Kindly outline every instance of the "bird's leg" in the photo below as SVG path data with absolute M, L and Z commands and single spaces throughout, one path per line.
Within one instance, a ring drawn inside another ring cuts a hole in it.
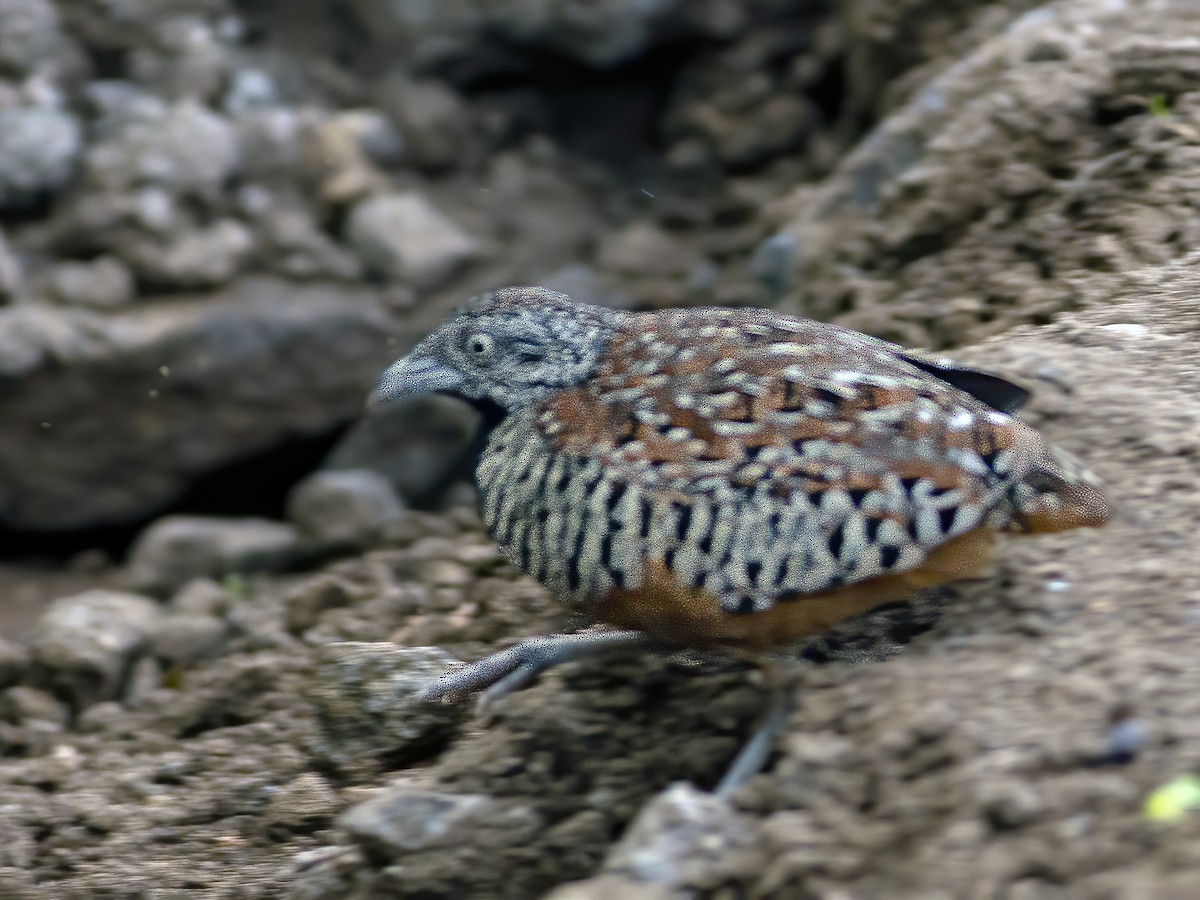
M 653 643 L 643 632 L 630 630 L 599 630 L 572 634 L 563 634 L 527 639 L 509 648 L 457 669 L 449 671 L 422 692 L 421 699 L 433 701 L 456 695 L 482 691 L 479 701 L 480 708 L 484 709 L 499 699 L 521 688 L 540 673 L 559 664 L 581 658 L 649 646 Z
M 797 666 L 794 660 L 765 660 L 760 663 L 768 693 L 768 701 L 762 717 L 715 789 L 717 796 L 727 796 L 763 769 L 774 745 L 775 740 L 783 731 L 793 711 L 791 676 Z

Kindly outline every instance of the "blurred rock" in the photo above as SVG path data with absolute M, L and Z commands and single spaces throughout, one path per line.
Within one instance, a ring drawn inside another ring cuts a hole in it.
M 629 308 L 633 299 L 612 280 L 591 267 L 583 264 L 572 264 L 556 270 L 537 279 L 537 284 L 548 289 L 564 293 L 582 302 L 593 303 L 618 308 Z
M 69 712 L 60 701 L 48 692 L 27 686 L 12 687 L 0 694 L 0 719 L 18 722 L 37 722 L 58 732 L 66 726 L 69 718 Z
M 346 4 L 376 39 L 398 45 L 423 66 L 452 66 L 474 76 L 503 70 L 512 64 L 510 46 L 552 52 L 589 67 L 609 68 L 631 60 L 654 45 L 691 37 L 724 38 L 745 22 L 739 3 L 697 3 L 686 0 L 662 0 L 634 4 L 617 0 L 552 0 L 540 3 L 506 2 L 482 5 L 463 0 L 449 0 L 426 6 L 400 1 L 382 3 L 365 0 L 351 0 Z
M 189 98 L 169 105 L 154 97 L 127 90 L 114 104 L 98 124 L 98 140 L 87 149 L 86 168 L 91 182 L 102 190 L 119 192 L 149 184 L 158 185 L 177 195 L 210 198 L 215 196 L 240 166 L 242 157 L 236 129 L 226 118 Z
M 331 574 L 323 574 L 305 580 L 287 593 L 284 598 L 288 631 L 300 635 L 316 624 L 325 611 L 349 606 L 362 597 L 363 591 L 347 580 Z
M 874 118 L 908 98 L 941 69 L 965 56 L 978 43 L 1003 29 L 1023 13 L 1045 5 L 1044 0 L 958 0 L 953 4 L 937 0 L 846 0 L 843 15 L 847 59 L 844 64 L 846 112 L 859 119 Z
M 207 578 L 199 578 L 186 583 L 173 594 L 168 603 L 168 609 L 175 613 L 205 617 L 223 618 L 236 606 L 237 600 L 231 593 L 216 582 Z
M 312 830 L 331 819 L 338 811 L 342 804 L 333 788 L 327 780 L 316 773 L 309 772 L 299 776 L 281 787 L 271 796 L 265 812 L 264 823 L 269 829 L 280 828 L 292 831 Z
M 222 101 L 223 108 L 229 115 L 236 115 L 251 110 L 275 107 L 282 99 L 277 85 L 268 73 L 254 68 L 240 68 L 232 74 L 227 90 Z
M 323 277 L 348 280 L 361 279 L 362 268 L 357 257 L 319 228 L 311 213 L 298 203 L 267 198 L 265 210 L 255 211 L 257 228 L 265 245 L 264 252 L 276 271 L 291 278 L 309 280 Z
M 209 615 L 171 612 L 163 615 L 149 638 L 149 652 L 167 664 L 188 667 L 200 661 L 218 657 L 230 634 L 230 629 L 223 619 Z
M 676 238 L 655 225 L 638 221 L 614 232 L 602 242 L 597 255 L 599 265 L 603 268 L 626 275 L 637 276 L 681 276 L 690 271 L 697 262 L 695 251 Z
M 114 309 L 129 305 L 134 298 L 135 287 L 131 271 L 119 260 L 110 256 L 104 256 L 88 262 L 69 261 L 57 264 L 50 272 L 51 289 L 55 298 L 65 304 L 83 306 L 99 309 Z
M 417 693 L 458 662 L 438 647 L 403 647 L 390 643 L 343 642 L 325 645 L 318 651 L 318 670 L 312 687 L 312 700 L 316 708 L 322 736 L 314 750 L 327 763 L 344 773 L 370 774 L 381 768 L 394 768 L 429 755 L 448 740 L 465 714 L 462 707 L 419 700 Z
M 56 599 L 36 623 L 31 649 L 36 682 L 80 707 L 102 700 L 118 699 L 124 689 L 130 668 L 158 623 L 161 613 L 159 605 L 149 598 L 132 594 L 93 589 L 80 595 Z
M 50 0 L 0 0 L 0 77 L 14 75 L 21 76 L 53 61 L 57 55 L 62 38 L 57 11 Z
M 470 111 L 462 97 L 442 82 L 431 80 L 423 81 L 394 77 L 384 82 L 378 91 L 378 103 L 389 114 L 403 137 L 407 159 L 416 166 L 431 170 L 463 168 L 478 162 L 479 144 L 476 136 L 472 134 Z
M 137 589 L 158 593 L 166 593 L 196 578 L 283 568 L 295 558 L 299 537 L 292 526 L 263 519 L 225 519 L 213 517 L 167 516 L 157 520 L 138 536 L 130 553 L 127 581 Z
M 726 800 L 688 784 L 680 783 L 672 786 L 648 802 L 611 850 L 604 864 L 605 872 L 620 875 L 634 883 L 662 885 L 678 895 L 703 894 L 724 883 L 735 871 L 752 871 L 766 863 L 765 849 L 750 820 L 736 812 Z
M 1167 115 L 1153 116 L 1148 94 L 1190 84 L 1200 56 L 1191 35 L 1200 27 L 1200 6 L 1181 2 L 1166 2 L 1153 17 L 1130 5 L 1071 0 L 1045 5 L 1006 24 L 1010 9 L 988 19 L 990 28 L 899 104 L 818 184 L 798 187 L 771 211 L 796 246 L 781 304 L 783 311 L 824 319 L 909 344 L 939 348 L 973 342 L 1021 323 L 1049 321 L 1080 303 L 1080 284 L 1096 272 L 1118 272 L 1168 260 L 1200 247 L 1200 230 L 1190 227 L 1193 196 L 1197 194 L 1192 134 L 1200 124 L 1200 106 L 1183 93 Z M 857 2 L 867 21 L 876 13 L 904 34 L 905 8 L 945 6 L 920 0 L 896 4 Z
M 142 278 L 151 284 L 168 289 L 197 289 L 217 287 L 229 281 L 243 268 L 254 248 L 254 234 L 245 226 L 234 219 L 222 219 L 209 226 L 186 231 L 165 245 L 160 238 L 151 238 L 123 241 L 117 248 L 135 267 Z
M 362 201 L 351 211 L 347 225 L 348 239 L 368 269 L 384 278 L 409 284 L 418 289 L 427 289 L 439 286 L 459 267 L 478 256 L 479 243 L 446 217 L 423 196 L 414 192 L 373 196 Z
M 129 70 L 135 79 L 161 95 L 171 99 L 192 98 L 205 101 L 214 99 L 229 76 L 231 64 L 230 55 L 211 25 L 196 15 L 181 15 L 162 19 L 154 23 L 148 40 L 134 47 L 129 57 Z
M 21 265 L 11 246 L 5 238 L 2 230 L 0 230 L 0 305 L 19 297 L 24 286 L 24 279 Z
M 325 432 L 357 415 L 380 370 L 396 355 L 388 339 L 411 340 L 376 292 L 351 285 L 298 284 L 258 277 L 241 279 L 225 293 L 100 316 L 89 310 L 36 305 L 0 307 L 0 462 L 0 521 L 26 528 L 74 528 L 143 515 L 167 502 L 199 475 L 224 463 L 291 438 Z
M 384 527 L 402 517 L 405 509 L 390 481 L 383 474 L 367 469 L 319 471 L 302 481 L 293 489 L 288 501 L 288 516 L 305 540 L 318 547 L 334 549 L 346 549 L 367 546 L 378 537 Z
M 0 638 L 0 687 L 5 687 L 18 683 L 27 672 L 30 662 L 30 651 L 24 644 L 2 638 Z
M 309 123 L 300 136 L 302 166 L 310 179 L 316 183 L 318 196 L 328 204 L 343 204 L 352 202 L 368 194 L 387 190 L 387 181 L 377 163 L 398 161 L 403 155 L 404 143 L 392 124 L 380 111 L 354 108 Z
M 56 108 L 32 106 L 19 106 L 11 109 L 0 109 L 0 211 L 19 209 L 50 197 L 62 189 L 73 176 L 81 150 L 82 137 L 78 120 L 72 115 Z
M 491 847 L 519 845 L 530 838 L 540 827 L 541 821 L 537 813 L 518 802 L 508 801 L 482 795 L 446 793 L 407 785 L 401 785 L 381 791 L 379 795 L 348 810 L 340 819 L 340 823 L 369 855 L 382 859 L 401 859 L 407 854 L 466 846 Z
M 324 465 L 330 469 L 367 468 L 384 474 L 406 500 L 417 504 L 436 499 L 441 488 L 458 473 L 470 475 L 465 466 L 468 446 L 479 425 L 479 415 L 463 402 L 448 397 L 431 396 L 415 398 L 373 410 L 349 431 L 326 460 Z

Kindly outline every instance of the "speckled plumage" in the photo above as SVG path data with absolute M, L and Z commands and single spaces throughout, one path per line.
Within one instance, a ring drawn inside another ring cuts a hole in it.
M 419 376 L 484 408 L 494 426 L 476 471 L 486 525 L 509 560 L 545 584 L 555 596 L 599 620 L 640 629 L 665 642 L 762 646 L 794 640 L 919 587 L 978 571 L 996 531 L 1045 531 L 1103 523 L 1109 510 L 1100 484 L 1082 465 L 1011 415 L 1028 394 L 1001 379 L 836 327 L 760 310 L 694 309 L 635 314 L 582 305 L 551 291 L 512 288 L 473 299 L 391 371 L 393 384 Z

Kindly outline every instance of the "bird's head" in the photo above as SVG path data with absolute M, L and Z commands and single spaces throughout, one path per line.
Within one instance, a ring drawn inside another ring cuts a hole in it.
M 505 413 L 536 403 L 558 390 L 583 382 L 592 371 L 622 313 L 604 308 L 577 303 L 568 296 L 541 288 L 509 287 L 472 298 L 384 373 L 369 402 L 373 406 L 432 391 L 459 397 L 479 407 Z

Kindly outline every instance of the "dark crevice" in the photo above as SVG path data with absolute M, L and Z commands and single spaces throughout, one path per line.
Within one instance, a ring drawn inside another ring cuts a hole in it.
M 196 478 L 176 500 L 151 514 L 137 519 L 72 530 L 23 530 L 0 526 L 0 560 L 42 563 L 61 563 L 87 551 L 100 551 L 113 559 L 122 559 L 139 532 L 157 517 L 170 514 L 283 518 L 288 493 L 296 483 L 319 467 L 347 428 L 343 425 L 320 434 L 298 437 L 224 465 Z
M 126 78 L 128 51 L 123 48 L 107 48 L 89 44 L 85 48 L 91 67 L 93 80 L 120 80 Z
M 845 67 L 847 62 L 844 57 L 839 56 L 829 63 L 807 93 L 808 97 L 820 111 L 824 124 L 840 122 L 845 111 L 846 89 Z M 863 131 L 873 123 L 869 122 L 862 125 L 858 130 Z
M 609 169 L 625 173 L 642 168 L 665 150 L 658 126 L 680 73 L 706 46 L 695 42 L 655 47 L 654 52 L 615 68 L 595 69 L 547 51 L 509 48 L 513 64 L 507 71 L 458 79 L 460 89 L 471 101 L 502 106 L 515 113 L 527 130 L 548 133 L 566 152 L 601 164 Z M 526 135 L 516 134 L 510 136 L 514 141 Z

